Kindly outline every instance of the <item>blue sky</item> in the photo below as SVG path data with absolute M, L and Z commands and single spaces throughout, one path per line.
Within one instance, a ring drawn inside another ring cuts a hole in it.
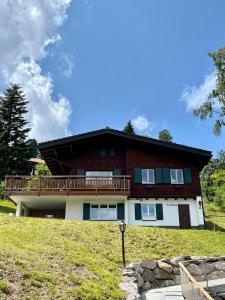
M 39 140 L 60 137 L 65 133 L 74 134 L 102 128 L 107 126 L 121 130 L 129 119 L 133 120 L 137 133 L 157 137 L 158 132 L 164 128 L 168 128 L 172 134 L 175 142 L 212 150 L 214 153 L 225 147 L 224 133 L 219 137 L 215 137 L 212 133 L 212 120 L 202 123 L 196 118 L 192 116 L 191 110 L 205 100 L 208 92 L 215 82 L 214 67 L 207 53 L 216 50 L 225 45 L 225 0 L 191 0 L 187 1 L 177 0 L 135 0 L 73 0 L 63 0 L 65 11 L 60 10 L 61 23 L 56 25 L 52 20 L 52 31 L 45 29 L 47 33 L 40 47 L 46 53 L 34 54 L 30 52 L 25 56 L 34 62 L 28 66 L 33 70 L 32 77 L 41 88 L 40 78 L 49 84 L 48 96 L 51 103 L 52 115 L 47 115 L 47 107 L 40 115 L 34 114 L 31 122 L 34 127 L 43 124 L 42 128 L 33 131 Z M 41 0 L 33 3 L 41 2 L 36 10 L 32 6 L 32 17 L 51 20 L 54 16 L 52 11 L 47 15 L 43 15 L 50 7 L 42 7 Z M 25 90 L 30 89 L 27 85 L 28 80 L 22 79 L 17 67 L 13 74 L 12 78 L 19 78 L 25 85 Z M 46 42 L 48 37 L 54 34 L 55 41 Z M 62 119 L 62 126 L 56 130 L 54 124 L 60 123 Z M 35 111 L 34 100 L 31 110 Z M 35 28 L 36 32 L 44 26 Z M 34 89 L 36 94 L 38 89 L 35 85 Z M 41 101 L 41 95 L 36 101 Z M 29 90 L 28 95 L 33 95 Z M 23 69 L 29 67 L 23 65 Z

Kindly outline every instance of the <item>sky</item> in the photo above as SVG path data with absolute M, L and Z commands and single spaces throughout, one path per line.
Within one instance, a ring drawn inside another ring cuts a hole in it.
M 4 91 L 10 83 L 19 83 L 23 88 L 30 103 L 28 117 L 31 128 L 30 137 L 35 138 L 39 141 L 44 141 L 107 127 L 122 130 L 128 120 L 132 120 L 136 133 L 156 138 L 160 130 L 167 128 L 171 132 L 174 142 L 214 151 L 214 156 L 220 150 L 225 148 L 225 128 L 219 138 L 212 134 L 213 120 L 202 122 L 192 114 L 192 110 L 200 106 L 206 99 L 216 82 L 215 69 L 208 52 L 217 50 L 225 45 L 225 0 L 170 0 L 53 0 L 49 1 L 35 0 L 0 0 L 0 92 Z

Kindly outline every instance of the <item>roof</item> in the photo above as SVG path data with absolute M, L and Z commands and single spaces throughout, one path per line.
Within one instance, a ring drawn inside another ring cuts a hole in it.
M 175 143 L 171 143 L 148 137 L 134 134 L 133 136 L 122 131 L 116 130 L 108 128 L 103 129 L 75 135 L 50 141 L 39 143 L 39 148 L 41 151 L 48 148 L 65 145 L 82 141 L 91 138 L 103 135 L 110 135 L 119 137 L 128 140 L 143 143 L 154 145 L 173 150 L 180 150 L 180 151 L 199 155 L 210 159 L 212 155 L 211 151 L 201 149 L 188 146 Z

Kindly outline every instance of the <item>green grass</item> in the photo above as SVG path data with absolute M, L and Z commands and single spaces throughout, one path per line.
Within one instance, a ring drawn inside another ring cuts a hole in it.
M 12 205 L 5 202 L 0 202 L 0 269 L 3 273 L 4 282 L 2 289 L 0 284 L 0 299 L 58 299 L 62 300 L 73 299 L 125 299 L 125 295 L 120 290 L 118 286 L 121 279 L 121 243 L 118 225 L 110 223 L 86 222 L 75 222 L 60 220 L 25 218 L 16 218 L 8 217 L 8 209 L 13 210 Z M 221 215 L 214 217 L 207 217 L 208 230 L 178 230 L 127 226 L 126 235 L 126 257 L 128 262 L 152 258 L 156 259 L 173 257 L 179 255 L 225 255 L 225 218 Z M 3 288 L 6 283 L 6 290 Z

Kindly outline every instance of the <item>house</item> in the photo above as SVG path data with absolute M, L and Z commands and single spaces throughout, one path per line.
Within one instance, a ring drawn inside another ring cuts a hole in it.
M 199 149 L 137 135 L 130 135 L 120 131 L 107 128 L 100 130 L 86 133 L 46 142 L 40 143 L 39 148 L 43 158 L 54 176 L 46 177 L 10 176 L 6 177 L 6 187 L 8 195 L 17 205 L 16 216 L 25 216 L 41 217 L 50 216 L 72 220 L 115 221 L 124 219 L 127 224 L 146 226 L 154 226 L 188 228 L 200 228 L 204 226 L 204 217 L 201 193 L 199 174 L 202 169 L 208 162 L 211 157 L 211 152 Z

